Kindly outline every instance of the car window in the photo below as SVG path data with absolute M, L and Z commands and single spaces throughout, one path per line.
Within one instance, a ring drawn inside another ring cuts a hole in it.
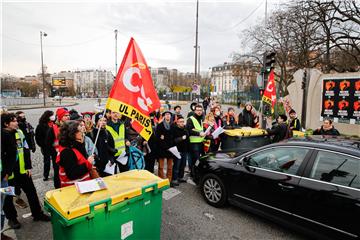
M 253 154 L 249 159 L 249 165 L 256 167 L 267 169 L 284 173 L 296 175 L 299 168 L 302 162 L 309 151 L 309 150 L 304 148 L 286 147 L 281 147 L 279 148 L 274 148 L 262 151 L 258 153 Z
M 329 182 L 345 186 L 352 187 L 360 189 L 360 160 L 349 156 L 331 152 L 319 151 L 315 160 L 310 176 L 311 178 L 327 182 Z

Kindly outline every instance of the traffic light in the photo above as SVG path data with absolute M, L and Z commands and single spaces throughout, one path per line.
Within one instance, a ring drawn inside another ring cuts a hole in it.
M 266 52 L 265 54 L 264 63 L 265 73 L 269 73 L 274 66 L 275 62 L 275 58 L 276 54 L 275 52 Z

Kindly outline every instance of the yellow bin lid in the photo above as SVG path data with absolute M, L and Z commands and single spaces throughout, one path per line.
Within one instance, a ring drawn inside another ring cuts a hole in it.
M 162 179 L 151 173 L 145 170 L 133 170 L 103 178 L 105 183 L 106 183 L 107 189 L 89 193 L 81 194 L 78 192 L 75 186 L 70 186 L 46 192 L 45 201 L 48 203 L 60 213 L 65 219 L 70 220 L 90 213 L 90 204 L 107 199 L 111 199 L 111 204 L 113 205 L 123 201 L 129 199 L 142 195 L 142 188 L 152 184 L 157 184 L 157 188 L 160 189 L 169 186 L 169 182 L 168 179 Z M 100 204 L 94 208 L 96 209 L 105 207 L 105 204 Z M 148 192 L 154 190 L 153 187 L 150 187 L 144 191 Z
M 305 133 L 300 131 L 294 130 L 293 131 L 293 136 L 296 137 L 304 137 L 305 135 Z
M 263 129 L 255 128 L 245 127 L 243 127 L 239 129 L 235 129 L 227 130 L 226 129 L 225 134 L 229 136 L 242 136 L 246 137 L 251 136 L 260 136 L 267 135 L 267 131 Z

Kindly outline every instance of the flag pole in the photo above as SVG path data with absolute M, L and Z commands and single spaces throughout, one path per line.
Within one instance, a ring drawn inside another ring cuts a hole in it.
M 94 143 L 94 147 L 93 147 L 91 155 L 95 155 L 94 154 L 96 148 L 96 144 L 98 140 L 99 134 L 101 129 L 99 126 Z M 106 111 L 107 101 L 106 104 L 104 108 L 104 110 L 102 115 L 104 118 Z

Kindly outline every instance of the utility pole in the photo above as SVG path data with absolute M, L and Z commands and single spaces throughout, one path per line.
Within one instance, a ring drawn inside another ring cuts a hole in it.
M 201 81 L 200 66 L 200 46 L 198 46 L 199 50 L 198 57 L 198 84 L 200 87 L 200 93 L 198 97 L 198 99 L 200 99 L 201 93 L 201 84 L 202 86 Z
M 195 43 L 195 47 L 194 45 L 195 51 L 195 65 L 194 78 L 197 79 L 197 65 L 198 59 L 197 55 L 198 45 L 198 15 L 199 1 L 197 0 L 196 11 L 196 28 Z
M 115 34 L 115 77 L 116 79 L 117 71 L 118 71 L 117 64 L 117 37 L 118 31 L 116 28 L 114 32 Z
M 265 105 L 264 105 L 262 100 L 262 96 L 260 96 L 260 114 L 261 118 L 260 122 L 261 124 L 261 128 L 266 129 L 266 118 L 264 114 L 265 112 Z M 263 70 L 262 75 L 263 81 L 263 86 L 262 86 L 264 90 L 263 92 L 265 91 L 267 79 L 265 79 L 265 75 L 266 55 L 266 51 L 263 58 Z M 265 2 L 265 16 L 264 25 L 264 29 L 266 29 L 267 21 L 267 0 Z M 265 39 L 265 42 L 267 42 L 267 39 Z
M 44 32 L 40 31 L 40 35 L 41 51 L 41 64 L 42 72 L 43 88 L 43 104 L 45 108 L 46 104 L 46 100 L 45 87 L 45 75 L 44 71 L 43 56 L 43 50 L 42 39 L 43 35 L 45 37 L 48 35 Z

